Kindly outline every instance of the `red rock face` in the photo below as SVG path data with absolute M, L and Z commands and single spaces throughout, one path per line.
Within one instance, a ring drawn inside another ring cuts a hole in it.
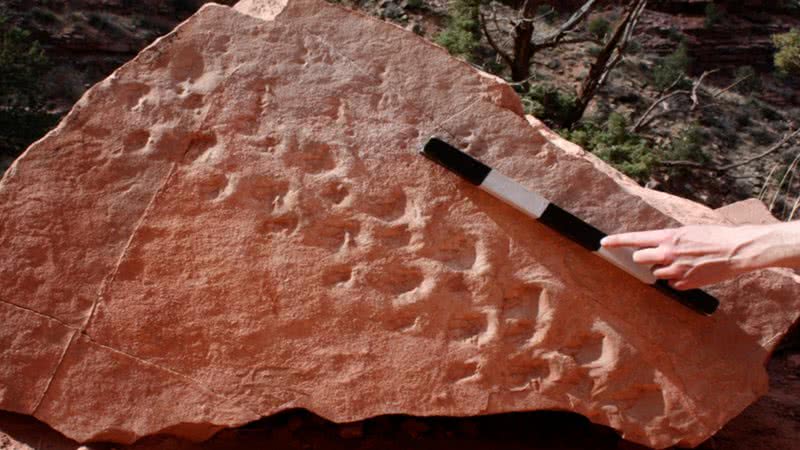
M 800 312 L 798 280 L 782 270 L 751 274 L 710 289 L 724 304 L 712 318 L 697 315 L 441 169 L 416 152 L 429 135 L 440 135 L 608 232 L 675 225 L 681 222 L 725 222 L 722 216 L 697 204 L 643 189 L 534 121 L 530 126 L 511 88 L 448 56 L 445 51 L 401 29 L 316 0 L 297 0 L 287 5 L 245 0 L 234 9 L 211 4 L 88 92 L 58 128 L 27 150 L 0 182 L 0 349 L 0 408 L 34 415 L 73 439 L 127 442 L 158 431 L 202 440 L 221 427 L 238 425 L 289 408 L 302 407 L 339 422 L 392 413 L 465 416 L 517 410 L 568 409 L 620 430 L 627 439 L 658 447 L 699 444 L 768 388 L 763 361 Z

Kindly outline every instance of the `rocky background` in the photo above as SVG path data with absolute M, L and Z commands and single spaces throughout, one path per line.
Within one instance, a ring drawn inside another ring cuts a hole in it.
M 659 96 L 659 90 L 646 81 L 654 65 L 684 44 L 691 62 L 686 71 L 695 79 L 705 70 L 717 70 L 706 82 L 711 89 L 721 90 L 735 80 L 743 67 L 751 68 L 757 83 L 748 83 L 726 92 L 698 114 L 668 113 L 646 132 L 654 142 L 670 141 L 694 124 L 701 130 L 701 140 L 693 147 L 709 165 L 730 164 L 757 155 L 797 125 L 800 86 L 796 80 L 779 77 L 774 71 L 772 35 L 800 26 L 800 15 L 780 2 L 752 1 L 654 1 L 641 20 L 636 49 L 613 75 L 588 112 L 588 119 L 603 123 L 613 111 L 633 118 Z M 0 170 L 4 170 L 25 147 L 53 126 L 89 86 L 100 80 L 196 10 L 203 1 L 183 0 L 158 1 L 106 0 L 4 0 L 0 2 L 1 30 L 25 29 L 27 42 L 39 41 L 45 60 L 31 81 L 24 113 L 37 114 L 23 129 L 7 115 L 0 117 Z M 241 429 L 223 431 L 209 443 L 201 445 L 164 438 L 151 438 L 132 448 L 224 448 L 271 444 L 278 448 L 496 448 L 499 442 L 507 448 L 638 448 L 619 439 L 613 431 L 590 424 L 578 416 L 558 413 L 522 413 L 470 419 L 385 417 L 339 426 L 301 410 L 266 419 Z M 655 167 L 639 180 L 653 187 L 700 201 L 714 207 L 746 198 L 761 197 L 778 217 L 786 218 L 800 191 L 800 179 L 778 184 L 779 175 L 787 174 L 799 149 L 794 143 L 766 158 L 723 174 L 684 168 Z M 789 336 L 769 364 L 772 391 L 726 427 L 701 448 L 792 448 L 800 438 L 800 338 Z M 449 12 L 445 0 L 392 0 L 345 2 L 345 6 L 361 9 L 434 40 L 446 23 Z M 546 51 L 537 57 L 537 81 L 565 88 L 574 87 L 586 72 L 593 45 L 583 44 Z M 3 413 L 0 417 L 0 448 L 76 448 L 80 447 L 29 418 Z M 612 20 L 620 14 L 615 2 L 608 2 L 594 15 Z M 0 112 L 7 112 L 7 104 L 19 105 L 17 94 L 0 90 Z M 566 14 L 582 1 L 554 2 L 559 14 Z M 486 50 L 484 59 L 472 62 L 489 71 L 495 55 Z M 708 4 L 719 5 L 720 16 L 709 18 Z M 510 1 L 499 13 L 511 17 L 514 3 Z M 100 444 L 91 448 L 111 448 Z

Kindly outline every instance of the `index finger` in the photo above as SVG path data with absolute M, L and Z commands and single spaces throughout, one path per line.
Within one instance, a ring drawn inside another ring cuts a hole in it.
M 634 247 L 638 248 L 645 247 L 655 247 L 668 240 L 672 236 L 673 229 L 661 229 L 659 230 L 643 231 L 617 234 L 608 236 L 601 240 L 601 245 L 608 248 L 621 247 Z

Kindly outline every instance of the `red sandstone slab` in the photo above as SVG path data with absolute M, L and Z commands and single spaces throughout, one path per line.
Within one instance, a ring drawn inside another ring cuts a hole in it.
M 298 0 L 283 4 L 250 0 L 232 9 L 211 4 L 90 91 L 57 130 L 27 151 L 0 184 L 0 196 L 13 205 L 0 220 L 3 258 L 14 261 L 0 283 L 0 295 L 80 327 L 35 415 L 77 440 L 106 439 L 124 442 L 161 431 L 198 437 L 291 407 L 304 407 L 338 422 L 384 414 L 471 415 L 531 409 L 568 409 L 620 430 L 627 439 L 658 447 L 702 442 L 767 389 L 763 361 L 800 312 L 798 281 L 784 271 L 764 271 L 713 287 L 723 306 L 712 318 L 697 315 L 418 156 L 417 149 L 431 134 L 439 135 L 610 232 L 726 219 L 705 207 L 645 189 L 523 115 L 511 89 L 397 27 L 315 0 Z M 82 144 L 59 154 L 67 137 Z
M 36 408 L 50 381 L 57 365 L 74 331 L 53 319 L 0 300 L 0 404 L 4 410 L 26 414 L 32 414 Z
M 219 430 L 219 424 L 244 424 L 259 417 L 242 405 L 216 392 L 211 388 L 158 365 L 93 342 L 85 336 L 78 335 L 72 342 L 35 416 L 46 423 L 57 423 L 60 432 L 78 441 L 109 441 L 121 443 L 131 443 L 142 436 L 160 433 L 166 433 L 194 440 L 205 440 Z M 90 391 L 74 388 L 82 385 L 91 387 Z M 167 424 L 161 417 L 172 417 Z

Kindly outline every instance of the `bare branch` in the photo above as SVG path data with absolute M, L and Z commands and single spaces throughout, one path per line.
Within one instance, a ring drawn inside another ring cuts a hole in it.
M 714 171 L 715 169 L 700 163 L 692 161 L 680 160 L 674 161 L 661 161 L 659 165 L 670 167 L 685 167 L 701 169 L 705 170 Z
M 713 172 L 724 172 L 748 164 L 765 157 L 775 152 L 781 148 L 794 138 L 800 135 L 800 128 L 798 128 L 793 131 L 784 135 L 782 139 L 781 139 L 763 152 L 757 155 L 740 162 L 735 163 L 720 167 L 709 167 L 703 164 L 691 161 L 685 161 L 681 160 L 677 161 L 662 161 L 660 164 L 664 166 L 673 167 L 686 167 L 702 169 Z
M 753 76 L 754 75 L 750 74 L 737 80 L 732 83 L 718 92 L 712 95 L 712 98 L 715 98 L 729 91 L 743 82 L 753 77 Z
M 672 90 L 685 78 L 685 74 L 680 74 L 668 87 L 659 92 L 659 96 L 660 96 Z
M 617 25 L 605 45 L 597 55 L 595 61 L 590 68 L 589 73 L 582 83 L 578 93 L 578 101 L 574 112 L 571 118 L 571 123 L 577 122 L 582 116 L 597 91 L 604 83 L 611 72 L 622 59 L 630 39 L 648 0 L 631 0 L 625 16 Z
M 719 69 L 715 69 L 710 71 L 704 71 L 703 73 L 693 85 L 690 97 L 692 101 L 691 111 L 695 110 L 699 103 L 698 90 L 702 84 L 703 80 L 709 75 L 719 71 Z
M 635 123 L 631 129 L 632 132 L 638 132 L 646 125 L 652 122 L 655 117 L 649 115 L 654 111 L 656 107 L 680 95 L 688 95 L 692 101 L 692 106 L 690 110 L 694 111 L 697 107 L 699 103 L 699 97 L 698 92 L 704 79 L 709 75 L 719 70 L 718 68 L 713 70 L 704 72 L 694 83 L 691 91 L 685 90 L 678 90 L 664 94 L 651 104 L 639 118 Z M 680 76 L 672 85 L 674 87 L 684 76 Z
M 711 96 L 712 101 L 705 105 L 700 108 L 700 110 L 704 110 L 716 104 L 713 100 L 714 100 L 723 94 L 729 91 L 743 82 L 752 77 L 752 75 L 748 75 L 741 78 L 732 83 L 726 87 L 716 92 L 712 92 L 706 89 Z
M 592 37 L 588 36 L 578 37 L 570 39 L 565 39 L 558 41 L 552 41 L 534 44 L 534 49 L 537 51 L 544 49 L 556 47 L 562 45 L 576 44 L 581 43 L 590 42 L 594 43 L 598 45 L 603 45 L 602 41 Z
M 763 152 L 755 156 L 738 163 L 730 164 L 719 168 L 718 171 L 725 171 L 748 164 L 765 157 L 777 151 L 791 140 L 799 135 L 800 135 L 800 128 L 798 128 L 787 134 L 780 140 Z
M 486 21 L 485 17 L 482 12 L 479 12 L 480 22 L 481 27 L 486 37 L 489 44 L 503 59 L 509 66 L 513 66 L 513 60 L 511 56 L 500 48 L 494 41 L 486 25 Z
M 576 27 L 590 11 L 596 2 L 598 0 L 587 0 L 581 8 L 577 11 L 554 32 L 547 35 L 537 41 L 534 45 L 540 45 L 549 42 L 556 42 L 560 41 L 564 34 L 570 31 Z
M 636 133 L 645 125 L 650 122 L 647 121 L 648 117 L 656 107 L 665 102 L 679 95 L 688 95 L 691 93 L 686 90 L 678 90 L 662 96 L 652 103 L 645 112 L 641 115 L 632 128 L 632 132 Z
M 758 199 L 762 201 L 766 198 L 766 194 L 773 175 L 780 165 L 781 163 L 777 161 L 772 167 L 765 179 L 764 184 L 759 194 Z
M 772 211 L 779 196 L 783 186 L 786 179 L 789 174 L 792 174 L 792 179 L 794 174 L 794 170 L 796 167 L 799 160 L 800 162 L 800 154 L 798 154 L 791 163 L 781 179 L 777 187 L 776 191 L 768 208 L 769 211 Z M 791 188 L 791 180 L 788 187 Z
M 552 15 L 556 12 L 555 9 L 551 9 L 551 10 L 545 13 L 533 18 L 533 21 L 537 21 L 542 20 Z

